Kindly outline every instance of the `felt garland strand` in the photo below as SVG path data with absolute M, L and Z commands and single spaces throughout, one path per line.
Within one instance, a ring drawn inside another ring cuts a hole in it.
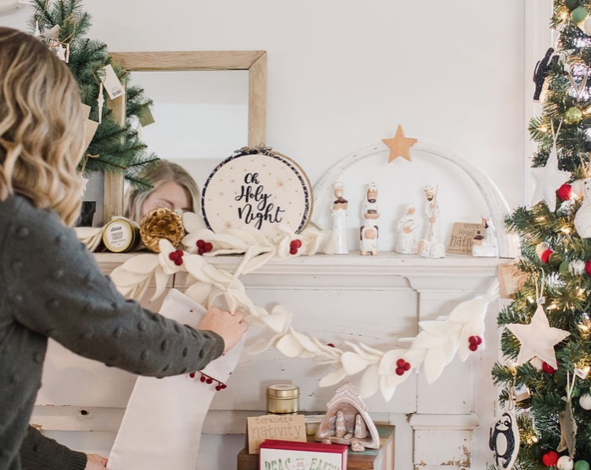
M 408 349 L 398 348 L 384 352 L 363 344 L 345 343 L 350 350 L 345 351 L 296 330 L 292 325 L 293 314 L 284 306 L 279 304 L 270 311 L 253 303 L 239 277 L 256 271 L 273 259 L 285 259 L 301 255 L 312 256 L 319 252 L 330 253 L 332 237 L 320 230 L 309 228 L 296 235 L 287 228 L 281 226 L 277 237 L 268 239 L 256 230 L 247 227 L 216 234 L 206 228 L 202 218 L 193 213 L 184 213 L 184 224 L 188 233 L 182 241 L 187 250 L 178 250 L 167 240 L 160 240 L 160 254 L 137 255 L 113 271 L 111 277 L 121 294 L 141 300 L 151 282 L 156 282 L 156 291 L 153 300 L 164 294 L 169 277 L 177 273 L 187 272 L 191 283 L 184 294 L 207 308 L 222 305 L 232 312 L 239 310 L 244 312 L 246 321 L 251 325 L 266 329 L 271 337 L 250 348 L 250 354 L 260 354 L 273 346 L 287 357 L 312 359 L 318 363 L 332 365 L 335 369 L 320 381 L 320 387 L 334 386 L 348 377 L 362 373 L 360 392 L 363 397 L 369 397 L 380 391 L 385 400 L 389 401 L 395 393 L 396 387 L 422 368 L 429 384 L 434 382 L 457 354 L 463 362 L 474 352 L 484 348 L 484 322 L 487 306 L 497 295 L 498 281 L 494 281 L 484 294 L 459 305 L 446 317 L 441 317 L 434 321 L 418 322 L 421 330 L 417 337 L 404 340 L 412 343 Z M 229 254 L 243 256 L 235 272 L 231 273 L 210 263 L 209 258 Z M 209 250 L 203 250 L 206 243 Z

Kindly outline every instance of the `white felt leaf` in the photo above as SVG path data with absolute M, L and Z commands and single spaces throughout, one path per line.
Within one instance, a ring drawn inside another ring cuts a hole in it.
M 193 233 L 198 231 L 207 229 L 204 219 L 199 215 L 195 213 L 191 212 L 183 212 L 183 223 L 187 232 L 189 233 Z
M 423 331 L 413 340 L 412 349 L 429 349 L 439 347 L 448 341 L 448 336 L 433 335 Z
M 202 282 L 209 282 L 209 276 L 205 273 L 204 273 L 203 269 L 208 263 L 202 256 L 196 255 L 189 255 L 184 257 L 183 262 L 188 272 L 196 279 Z
M 165 292 L 167 285 L 169 277 L 162 268 L 156 269 L 154 274 L 156 283 L 156 289 L 154 294 L 151 299 L 153 301 L 161 297 Z
M 431 349 L 426 352 L 423 368 L 428 383 L 431 384 L 439 378 L 444 368 L 450 361 L 450 351 L 454 350 L 453 344 L 447 344 L 441 347 Z M 453 354 L 451 356 L 453 359 Z
M 385 401 L 388 402 L 390 401 L 394 394 L 398 383 L 393 376 L 389 375 L 380 375 L 380 390 Z
M 195 282 L 186 289 L 185 294 L 196 302 L 202 305 L 206 305 L 207 301 L 212 289 L 210 284 L 201 282 Z
M 363 398 L 371 397 L 378 392 L 380 384 L 380 377 L 378 373 L 378 364 L 373 365 L 369 366 L 363 375 L 361 381 L 360 393 Z
M 357 354 L 352 352 L 345 352 L 341 357 L 341 361 L 343 365 L 345 372 L 349 375 L 354 375 L 366 369 L 371 363 L 361 357 Z
M 363 343 L 359 343 L 359 347 L 371 354 L 380 358 L 385 354 L 381 351 L 373 348 Z
M 374 355 L 376 354 L 371 354 L 366 351 L 355 344 L 350 342 L 345 342 L 345 345 L 346 344 L 354 350 L 354 352 L 367 361 L 372 362 L 377 362 L 381 359 L 382 355 L 383 354 Z
M 342 367 L 341 367 L 336 370 L 330 373 L 322 379 L 319 384 L 320 387 L 330 387 L 336 385 L 341 382 L 345 379 L 347 375 Z
M 121 266 L 115 269 L 113 273 L 120 269 L 130 272 L 141 274 L 152 273 L 160 263 L 159 260 L 158 255 L 154 254 L 144 254 L 142 255 L 134 256 L 128 260 Z
M 299 355 L 304 349 L 299 341 L 291 334 L 287 334 L 282 337 L 278 342 L 276 348 L 281 352 L 288 357 L 294 358 L 299 356 Z
M 431 335 L 438 336 L 444 336 L 446 337 L 457 332 L 461 329 L 462 325 L 458 323 L 449 321 L 422 321 L 418 324 L 423 330 Z
M 276 310 L 274 309 L 271 315 L 265 317 L 261 319 L 269 329 L 276 333 L 285 334 L 288 330 L 290 326 L 292 318 L 292 314 L 288 311 Z

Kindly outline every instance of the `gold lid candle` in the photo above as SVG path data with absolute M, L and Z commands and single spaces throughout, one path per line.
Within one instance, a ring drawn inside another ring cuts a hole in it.
M 106 224 L 103 233 L 103 243 L 108 250 L 115 253 L 121 253 L 129 251 L 135 247 L 140 242 L 139 232 L 139 228 L 128 221 L 124 219 L 115 219 Z
M 271 414 L 296 414 L 299 410 L 299 404 L 300 390 L 297 385 L 289 384 L 276 384 L 267 387 L 267 412 Z

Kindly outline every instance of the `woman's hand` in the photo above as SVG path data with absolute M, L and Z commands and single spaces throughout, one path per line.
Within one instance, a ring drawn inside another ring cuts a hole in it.
M 237 344 L 248 328 L 248 324 L 243 320 L 244 316 L 239 310 L 235 315 L 215 307 L 206 312 L 198 326 L 199 329 L 212 331 L 216 333 L 224 339 L 225 345 L 224 353 L 228 352 Z
M 95 454 L 87 454 L 87 464 L 84 470 L 100 470 L 105 469 L 108 461 L 107 459 Z

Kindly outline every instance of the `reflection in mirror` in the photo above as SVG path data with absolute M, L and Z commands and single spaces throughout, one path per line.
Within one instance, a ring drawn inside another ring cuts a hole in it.
M 141 84 L 147 96 L 154 101 L 152 112 L 155 123 L 140 128 L 142 140 L 148 145 L 148 149 L 162 159 L 179 165 L 162 164 L 149 172 L 148 177 L 155 183 L 155 190 L 142 194 L 126 192 L 125 216 L 139 222 L 141 216 L 157 205 L 179 209 L 199 210 L 198 193 L 194 181 L 200 189 L 216 165 L 236 150 L 248 144 L 248 71 L 220 71 L 140 72 L 132 71 L 130 75 L 133 83 Z

